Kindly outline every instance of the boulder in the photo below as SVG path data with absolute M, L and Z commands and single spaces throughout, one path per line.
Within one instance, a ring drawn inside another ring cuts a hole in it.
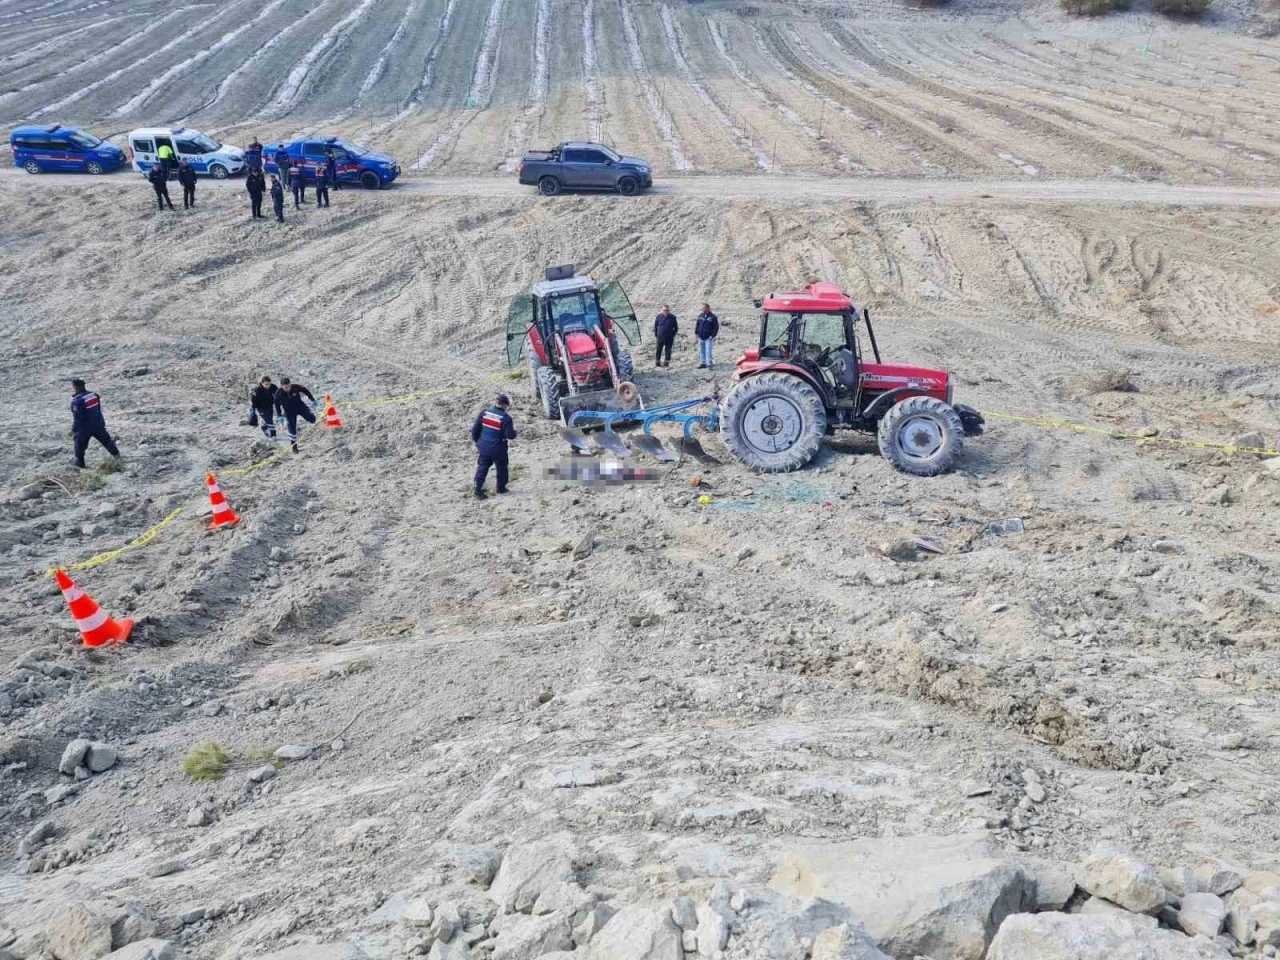
M 502 861 L 502 853 L 495 848 L 488 845 L 453 843 L 445 846 L 443 850 L 443 859 L 446 865 L 454 868 L 454 880 L 465 883 L 471 883 L 483 887 L 489 887 Z
M 1226 931 L 1240 944 L 1248 944 L 1253 942 L 1257 925 L 1252 913 L 1252 907 L 1261 902 L 1261 897 L 1245 888 L 1241 888 L 1230 893 L 1225 900 L 1227 912 L 1225 922 Z
M 1223 927 L 1227 911 L 1226 907 L 1221 898 L 1211 893 L 1191 893 L 1182 898 L 1178 913 L 1178 926 L 1191 936 L 1200 935 L 1210 938 L 1216 937 Z
M 574 881 L 573 846 L 566 834 L 547 839 L 514 845 L 507 851 L 488 891 L 489 897 L 498 903 L 502 910 L 526 912 L 530 911 L 543 891 L 559 883 Z
M 1061 910 L 1074 894 L 1076 887 L 1074 864 L 1068 862 L 1028 856 L 1019 856 L 1016 861 L 1035 882 L 1036 898 L 1035 909 L 1040 912 Z
M 541 916 L 529 916 L 517 915 L 504 917 L 494 947 L 491 960 L 535 960 L 548 952 L 573 949 L 574 944 L 571 935 L 568 917 L 564 914 L 549 914 Z
M 1280 896 L 1272 896 L 1270 890 L 1280 891 L 1280 874 L 1270 871 L 1258 870 L 1248 872 L 1245 876 L 1244 888 L 1264 899 L 1280 899 Z
M 117 761 L 118 755 L 117 748 L 109 744 L 98 742 L 92 742 L 89 747 L 84 762 L 91 773 L 101 773 L 113 767 Z
M 669 910 L 631 905 L 621 909 L 592 940 L 586 952 L 586 960 L 683 960 L 683 950 L 680 930 L 671 919 Z
M 865 926 L 880 949 L 894 956 L 932 955 L 965 960 L 979 960 L 1006 915 L 1035 906 L 1035 881 L 1017 864 L 1005 859 L 984 833 L 940 837 L 866 839 L 840 843 L 799 843 L 783 853 L 770 886 L 783 894 L 800 897 L 816 897 L 846 905 Z
M 1091 897 L 1081 906 L 1079 913 L 1083 915 L 1110 915 L 1119 914 L 1133 919 L 1145 926 L 1154 930 L 1158 925 L 1157 917 L 1146 914 L 1134 914 L 1104 899 L 1096 897 Z
M 1205 864 L 1197 867 L 1195 871 L 1198 886 L 1196 890 L 1222 897 L 1243 885 L 1244 879 L 1240 873 L 1230 869 L 1220 868 L 1211 864 Z
M 115 917 L 94 909 L 84 902 L 75 901 L 67 904 L 55 915 L 49 927 L 49 951 L 56 960 L 99 960 L 112 951 L 112 925 Z
M 296 761 L 306 759 L 311 756 L 312 750 L 309 746 L 301 744 L 284 744 L 275 750 L 273 754 L 274 759 L 289 761 Z
M 726 948 L 730 932 L 728 919 L 719 911 L 709 905 L 698 908 L 697 916 L 696 940 L 699 954 L 710 957 Z
M 83 739 L 75 739 L 69 743 L 64 750 L 59 765 L 59 772 L 68 775 L 73 775 L 76 767 L 81 765 L 90 747 L 90 741 Z
M 1100 843 L 1078 868 L 1076 878 L 1079 886 L 1094 896 L 1101 897 L 1128 910 L 1145 913 L 1157 911 L 1166 901 L 1166 891 L 1155 872 L 1150 866 L 1133 858 L 1110 843 Z
M 180 955 L 177 947 L 170 941 L 157 938 L 150 938 L 132 943 L 119 950 L 106 955 L 105 960 L 179 960 Z
M 822 931 L 814 938 L 810 960 L 891 960 L 878 949 L 861 924 L 842 924 Z
M 1251 917 L 1256 923 L 1254 942 L 1260 948 L 1269 945 L 1280 947 L 1280 902 L 1274 901 L 1261 901 L 1250 908 Z
M 1201 891 L 1195 873 L 1187 867 L 1178 867 L 1159 871 L 1158 876 L 1167 894 L 1179 899 L 1188 894 Z
M 615 914 L 615 909 L 607 904 L 597 904 L 584 914 L 581 920 L 573 927 L 572 936 L 575 944 L 580 947 L 586 945 L 608 922 Z
M 1115 913 L 1086 915 L 1051 913 L 1019 914 L 1006 918 L 992 942 L 986 960 L 1133 960 L 1231 960 L 1231 953 L 1204 937 L 1190 938 L 1176 932 L 1149 926 L 1138 916 Z
M 673 921 L 684 931 L 695 930 L 698 924 L 697 907 L 693 899 L 687 896 L 680 896 L 673 900 L 670 907 Z
M 436 940 L 432 945 L 427 955 L 427 960 L 472 960 L 473 954 L 463 942 L 459 941 L 452 943 Z

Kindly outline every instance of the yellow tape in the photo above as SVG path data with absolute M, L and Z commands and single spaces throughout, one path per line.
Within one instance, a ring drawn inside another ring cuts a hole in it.
M 98 554 L 84 561 L 62 567 L 67 571 L 78 571 L 90 569 L 115 559 L 126 551 L 137 549 L 147 545 L 154 539 L 159 532 L 183 512 L 184 507 L 178 507 L 171 512 L 155 525 L 122 547 L 114 550 Z M 52 575 L 58 568 L 50 568 L 48 572 Z
M 1068 429 L 1076 432 L 1098 434 L 1114 439 L 1136 440 L 1195 448 L 1220 450 L 1228 454 L 1242 453 L 1270 457 L 1280 456 L 1280 449 L 1238 447 L 1232 444 L 1224 444 L 1158 436 L 1146 436 L 1069 421 L 1034 418 L 989 411 L 981 411 L 984 417 L 1006 420 L 1051 428 Z

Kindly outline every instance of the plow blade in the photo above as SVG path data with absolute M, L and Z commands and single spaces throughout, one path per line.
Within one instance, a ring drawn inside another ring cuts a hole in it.
M 681 436 L 680 441 L 680 451 L 682 455 L 686 454 L 692 457 L 700 463 L 711 465 L 719 465 L 720 461 L 706 453 L 700 442 L 692 436 Z
M 600 433 L 592 435 L 592 440 L 600 447 L 622 458 L 629 458 L 632 454 L 621 438 L 616 433 L 605 431 Z
M 591 453 L 591 446 L 590 441 L 586 434 L 580 429 L 573 427 L 559 427 L 559 433 L 564 440 L 579 453 L 587 454 Z
M 631 394 L 632 399 L 623 399 L 613 390 L 601 390 L 561 397 L 560 404 L 562 419 L 565 424 L 569 424 L 574 414 L 581 411 L 624 412 L 636 409 L 638 405 L 638 395 Z M 594 424 L 589 421 L 582 426 L 590 427 Z
M 632 445 L 636 448 L 660 461 L 667 462 L 676 462 L 678 457 L 665 448 L 659 439 L 647 434 L 639 434 L 631 437 Z

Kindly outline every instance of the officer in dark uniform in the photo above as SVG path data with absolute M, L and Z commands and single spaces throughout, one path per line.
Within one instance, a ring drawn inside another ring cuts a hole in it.
M 262 205 L 266 188 L 266 181 L 260 169 L 249 173 L 246 178 L 246 189 L 251 199 L 251 218 L 266 218 L 262 212 Z
M 276 175 L 271 175 L 270 182 L 270 194 L 276 219 L 280 222 L 284 223 L 284 192 L 283 187 Z
M 174 210 L 167 188 L 167 173 L 164 164 L 156 163 L 148 173 L 147 178 L 152 185 L 156 195 L 159 210 L 164 211 L 166 204 L 170 210 Z
M 287 435 L 293 452 L 298 452 L 297 437 L 297 420 L 299 416 L 311 424 L 316 422 L 314 411 L 317 405 L 316 399 L 305 386 L 292 383 L 289 377 L 281 377 L 280 387 L 276 389 L 275 402 L 278 412 L 287 419 Z
M 474 495 L 476 499 L 487 499 L 484 487 L 490 467 L 496 466 L 496 493 L 503 494 L 508 493 L 508 441 L 517 439 L 513 421 L 508 412 L 510 401 L 508 396 L 500 394 L 493 405 L 481 411 L 472 427 L 471 436 L 478 452 L 478 461 L 474 481 Z
M 305 202 L 305 169 L 300 161 L 294 163 L 288 170 L 288 179 L 292 191 L 296 210 Z
M 317 206 L 329 207 L 329 186 L 331 182 L 332 154 L 318 165 L 316 171 L 316 200 Z
M 264 376 L 257 387 L 251 391 L 250 398 L 252 412 L 257 415 L 258 424 L 264 436 L 270 439 L 275 439 L 276 431 L 274 416 L 277 403 L 277 389 L 269 376 Z
M 86 389 L 85 381 L 79 378 L 72 380 L 73 398 L 70 405 L 73 416 L 72 434 L 74 442 L 74 457 L 71 463 L 82 470 L 85 466 L 84 456 L 90 439 L 96 439 L 112 457 L 118 459 L 120 455 L 118 448 L 106 428 L 99 395 Z
M 262 173 L 262 145 L 255 136 L 244 152 L 244 158 L 247 169 L 249 173 L 257 172 Z
M 283 179 L 287 177 L 290 161 L 287 151 L 282 143 L 278 148 L 273 157 L 277 170 L 278 175 Z
M 196 172 L 190 162 L 183 159 L 178 168 L 178 180 L 182 186 L 183 190 L 184 210 L 195 206 Z
M 341 183 L 338 176 L 338 163 L 333 148 L 329 146 L 325 148 L 325 153 L 327 168 L 330 178 L 330 186 L 335 190 L 341 190 Z

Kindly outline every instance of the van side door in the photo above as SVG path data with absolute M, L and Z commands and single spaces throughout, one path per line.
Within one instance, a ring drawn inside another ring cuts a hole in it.
M 131 149 L 133 150 L 136 167 L 145 174 L 157 161 L 155 144 L 153 138 L 133 138 L 131 142 Z
M 325 161 L 325 143 L 320 141 L 305 141 L 302 150 L 305 175 L 314 179 L 319 180 L 319 171 Z

